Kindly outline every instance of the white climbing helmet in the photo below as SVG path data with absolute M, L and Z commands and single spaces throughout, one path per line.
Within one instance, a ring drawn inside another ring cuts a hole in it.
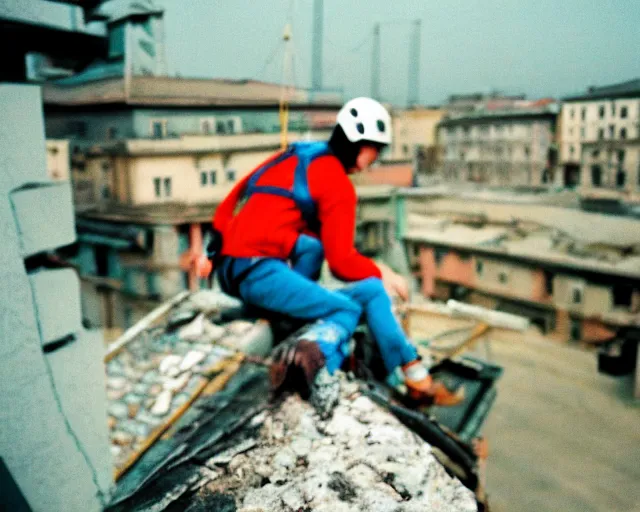
M 391 118 L 388 112 L 382 104 L 368 97 L 360 97 L 351 100 L 346 103 L 339 112 L 337 116 L 337 124 L 341 127 L 349 141 L 353 143 L 364 141 L 368 141 L 385 145 L 391 144 Z

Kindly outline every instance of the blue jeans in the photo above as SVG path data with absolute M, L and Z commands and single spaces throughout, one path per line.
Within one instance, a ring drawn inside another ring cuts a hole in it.
M 308 235 L 300 235 L 290 256 L 291 268 L 300 274 L 314 281 L 318 281 L 321 272 L 322 264 L 324 260 L 324 250 L 320 241 Z
M 247 272 L 238 289 L 240 298 L 247 303 L 274 312 L 309 321 L 320 320 L 305 333 L 305 339 L 316 340 L 325 356 L 327 369 L 331 374 L 341 366 L 348 353 L 348 343 L 363 313 L 371 333 L 378 345 L 387 370 L 390 374 L 397 367 L 417 359 L 417 351 L 404 334 L 392 311 L 391 301 L 379 278 L 370 278 L 354 283 L 339 290 L 327 290 L 309 278 L 319 272 L 319 268 L 312 268 L 303 263 L 312 260 L 310 256 L 302 262 L 294 257 L 291 268 L 285 261 L 274 259 L 262 259 L 257 265 L 255 259 L 243 258 L 226 258 L 219 271 L 223 272 L 235 261 L 231 274 L 236 275 Z M 301 239 L 291 255 L 318 254 L 306 236 Z M 321 244 L 311 238 L 314 243 Z

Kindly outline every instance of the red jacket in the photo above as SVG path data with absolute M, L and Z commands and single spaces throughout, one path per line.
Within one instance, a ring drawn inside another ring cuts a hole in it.
M 215 212 L 213 224 L 223 235 L 223 245 L 222 254 L 235 257 L 254 257 L 258 256 L 288 259 L 299 235 L 307 232 L 307 226 L 293 200 L 279 196 L 255 193 L 234 217 L 234 212 L 247 182 L 255 170 L 234 187 Z M 307 170 L 309 191 L 316 205 L 321 227 L 319 235 L 329 267 L 334 276 L 345 281 L 354 281 L 372 277 L 381 277 L 380 271 L 373 261 L 360 254 L 354 247 L 355 221 L 357 199 L 355 190 L 342 165 L 336 157 L 330 155 L 319 157 L 312 161 Z M 269 169 L 256 183 L 291 189 L 297 158 L 291 157 Z

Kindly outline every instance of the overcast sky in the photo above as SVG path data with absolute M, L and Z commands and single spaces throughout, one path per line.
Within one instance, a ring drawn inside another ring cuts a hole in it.
M 406 103 L 411 25 L 389 21 L 422 20 L 419 100 L 425 104 L 441 103 L 452 93 L 498 90 L 510 93 L 523 93 L 530 97 L 552 96 L 559 97 L 584 90 L 587 86 L 608 84 L 640 77 L 640 0 L 616 0 L 611 2 L 582 0 L 324 0 L 324 87 L 343 87 L 347 96 L 371 94 L 372 33 L 375 22 L 387 22 L 381 29 L 381 98 L 401 105 Z M 170 73 L 188 77 L 252 78 L 280 82 L 284 56 L 281 50 L 269 61 L 279 45 L 284 25 L 291 18 L 295 53 L 295 81 L 298 86 L 309 87 L 311 83 L 311 55 L 313 0 L 155 0 L 165 7 L 167 54 Z

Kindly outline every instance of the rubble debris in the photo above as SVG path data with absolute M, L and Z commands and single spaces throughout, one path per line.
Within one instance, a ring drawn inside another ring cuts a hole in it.
M 166 328 L 167 332 L 171 332 L 191 322 L 199 315 L 199 311 L 197 309 L 187 308 L 178 308 L 170 314 L 168 318 Z
M 173 413 L 189 401 L 201 384 L 207 371 L 234 354 L 232 349 L 215 345 L 221 337 L 234 337 L 227 326 L 217 326 L 210 322 L 193 303 L 192 296 L 183 296 L 176 312 L 172 313 L 164 307 L 163 312 L 169 315 L 166 327 L 150 328 L 151 322 L 146 322 L 147 330 L 135 329 L 136 336 L 129 334 L 125 343 L 115 342 L 106 361 L 107 379 L 107 396 L 109 403 L 109 426 L 112 433 L 126 431 L 134 437 L 122 445 L 122 436 L 110 441 L 120 449 L 114 451 L 115 458 L 114 463 L 117 473 L 131 463 L 132 457 L 140 447 L 148 447 L 147 439 L 172 417 Z M 199 336 L 181 338 L 179 334 L 195 322 L 199 322 L 206 332 Z M 156 326 L 161 319 L 161 315 L 155 314 L 150 316 Z M 128 420 L 136 423 L 127 423 L 125 428 L 120 424 Z
M 333 490 L 338 494 L 338 498 L 343 501 L 353 501 L 356 496 L 355 487 L 344 474 L 339 471 L 335 471 L 330 475 L 330 479 L 328 485 L 329 489 Z
M 338 401 L 332 416 L 323 420 L 311 404 L 292 394 L 265 411 L 268 385 L 267 368 L 245 362 L 239 371 L 219 393 L 197 400 L 170 437 L 159 441 L 121 481 L 115 503 L 108 512 L 147 510 L 201 510 L 205 507 L 224 506 L 237 511 L 287 512 L 300 510 L 327 511 L 415 511 L 434 510 L 463 512 L 478 510 L 473 493 L 445 471 L 432 452 L 431 447 L 398 421 L 394 415 L 359 392 L 359 386 L 340 373 Z M 192 490 L 198 483 L 199 491 Z
M 179 367 L 180 371 L 185 371 L 190 370 L 194 366 L 203 360 L 206 356 L 206 354 L 200 351 L 192 350 L 187 353 L 181 363 Z
M 159 366 L 159 370 L 161 374 L 167 375 L 170 369 L 176 367 L 181 363 L 182 359 L 181 357 L 175 354 L 169 354 L 162 360 Z
M 158 416 L 162 416 L 166 415 L 169 410 L 171 405 L 171 401 L 173 396 L 171 390 L 164 390 L 158 395 L 152 408 L 151 409 L 151 414 Z

